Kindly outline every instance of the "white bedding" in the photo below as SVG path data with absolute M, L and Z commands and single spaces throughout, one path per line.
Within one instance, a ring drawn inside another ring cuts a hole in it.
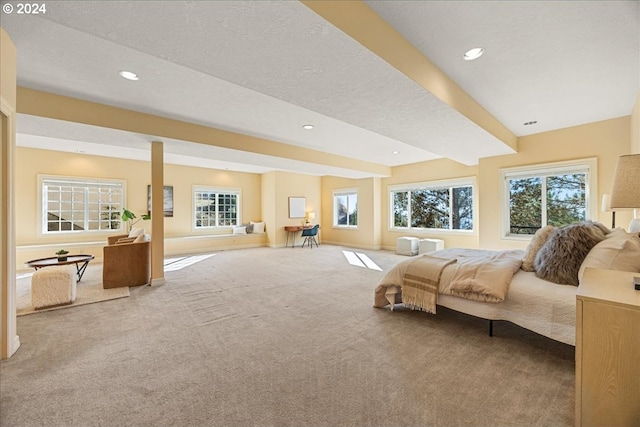
M 537 277 L 534 272 L 528 272 L 518 269 L 511 279 L 504 301 L 495 303 L 452 295 L 449 286 L 457 266 L 453 264 L 445 268 L 442 274 L 437 300 L 437 305 L 489 320 L 506 320 L 545 336 L 570 345 L 575 345 L 576 301 L 577 287 L 550 282 Z M 400 263 L 385 275 L 376 288 L 374 306 L 380 308 L 389 304 L 385 287 L 393 285 L 391 292 L 396 292 L 395 303 L 401 303 L 402 275 L 409 260 Z M 433 254 L 459 255 L 472 256 L 480 250 L 455 249 L 435 252 Z M 522 254 L 522 251 L 506 251 L 509 256 Z
M 482 303 L 453 296 L 439 294 L 438 299 L 438 305 L 479 317 L 492 320 L 506 320 L 535 332 L 566 344 L 575 345 L 576 299 L 577 286 L 556 284 L 537 278 L 534 273 L 520 270 L 513 276 L 509 290 L 504 301 L 498 304 Z

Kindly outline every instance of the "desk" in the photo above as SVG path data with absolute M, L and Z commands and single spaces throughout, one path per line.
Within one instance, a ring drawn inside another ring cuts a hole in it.
M 285 247 L 289 246 L 288 245 L 289 236 L 292 232 L 293 233 L 292 240 L 292 248 L 295 247 L 295 241 L 296 233 L 305 229 L 309 229 L 313 228 L 313 225 L 309 224 L 310 225 L 298 226 L 284 226 L 284 228 L 287 234 L 286 242 Z
M 71 255 L 67 257 L 66 261 L 59 261 L 57 257 L 52 257 L 39 259 L 28 261 L 25 263 L 28 267 L 32 267 L 37 270 L 44 267 L 51 266 L 55 266 L 75 264 L 77 272 L 78 282 L 80 281 L 90 261 L 94 259 L 94 255 Z

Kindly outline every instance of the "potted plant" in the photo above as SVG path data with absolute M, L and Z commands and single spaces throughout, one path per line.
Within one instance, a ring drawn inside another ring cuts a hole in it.
M 59 262 L 60 261 L 67 261 L 67 255 L 69 252 L 63 249 L 60 250 L 56 252 L 56 254 Z
M 137 217 L 134 213 L 127 209 L 123 209 L 123 214 L 122 212 L 121 219 L 126 222 L 127 222 L 128 226 L 128 231 L 132 231 L 131 230 L 135 224 L 141 220 L 150 220 L 152 215 L 148 214 L 144 214 L 139 218 L 137 218 Z

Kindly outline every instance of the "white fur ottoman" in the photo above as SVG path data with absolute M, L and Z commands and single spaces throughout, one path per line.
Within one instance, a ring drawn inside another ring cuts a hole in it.
M 31 283 L 31 299 L 34 309 L 40 309 L 60 305 L 71 304 L 76 298 L 76 269 L 70 265 L 68 266 L 53 266 L 39 269 L 34 272 Z

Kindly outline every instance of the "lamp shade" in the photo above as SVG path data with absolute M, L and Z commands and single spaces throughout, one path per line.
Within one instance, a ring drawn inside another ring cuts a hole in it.
M 616 168 L 611 195 L 610 208 L 640 208 L 640 154 L 619 156 Z
M 311 219 L 315 219 L 316 215 L 315 216 L 315 212 L 311 211 L 313 212 L 309 212 L 308 214 L 308 218 Z

